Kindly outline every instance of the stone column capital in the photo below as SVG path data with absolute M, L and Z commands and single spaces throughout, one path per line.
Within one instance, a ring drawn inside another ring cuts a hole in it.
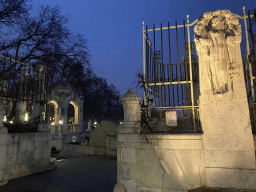
M 134 93 L 132 89 L 129 89 L 120 99 L 119 101 L 122 103 L 124 112 L 124 121 L 122 126 L 120 126 L 119 133 L 125 132 L 126 133 L 133 133 L 135 132 L 140 133 L 141 131 L 140 121 L 141 121 L 140 107 L 140 103 L 141 99 L 136 93 Z
M 141 100 L 141 98 L 135 93 L 134 93 L 132 89 L 129 89 L 119 100 L 122 104 L 127 103 L 133 103 L 140 102 Z

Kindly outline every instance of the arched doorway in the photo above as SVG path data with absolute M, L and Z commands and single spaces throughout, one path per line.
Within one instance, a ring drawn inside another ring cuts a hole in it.
M 78 105 L 73 101 L 72 100 L 69 104 L 67 114 L 67 116 L 68 130 L 73 133 L 75 133 L 77 131 L 78 121 Z
M 56 101 L 53 100 L 51 101 L 47 104 L 46 118 L 46 122 L 50 124 L 51 135 L 52 134 L 57 134 L 57 129 L 55 129 L 56 121 L 57 123 L 58 117 L 57 111 L 58 109 L 58 105 Z

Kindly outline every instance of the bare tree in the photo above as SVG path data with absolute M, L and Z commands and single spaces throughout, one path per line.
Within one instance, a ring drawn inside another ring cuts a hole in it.
M 32 17 L 29 15 L 25 15 L 16 32 L 16 37 L 12 39 L 8 40 L 1 44 L 0 49 L 3 52 L 7 52 L 14 57 L 14 59 L 21 62 L 39 63 L 44 64 L 53 69 L 52 72 L 59 73 L 64 70 L 66 66 L 79 62 L 85 64 L 89 64 L 87 50 L 85 44 L 81 44 L 85 41 L 82 35 L 74 35 L 66 26 L 68 18 L 60 13 L 60 8 L 57 6 L 53 7 L 41 5 L 39 8 L 37 16 Z M 15 73 L 9 73 L 14 70 L 18 64 L 18 62 L 14 62 L 10 67 L 2 71 L 0 78 L 2 80 L 15 75 Z M 21 69 L 22 65 L 18 65 L 17 72 Z

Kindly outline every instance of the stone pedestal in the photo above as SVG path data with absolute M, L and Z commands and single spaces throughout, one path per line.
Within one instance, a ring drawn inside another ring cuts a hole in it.
M 129 89 L 126 94 L 125 94 L 120 98 L 120 102 L 122 103 L 124 111 L 124 121 L 118 128 L 117 133 L 118 131 L 117 138 L 123 138 L 121 137 L 129 134 L 130 135 L 138 135 L 138 133 L 141 133 L 141 123 L 140 125 L 141 119 L 140 104 L 141 98 L 130 89 Z M 122 148 L 119 142 L 124 142 L 126 142 L 122 140 L 120 141 L 121 140 L 117 141 L 117 183 L 115 186 L 114 191 L 117 192 L 122 192 L 131 191 L 126 188 L 130 188 L 126 181 L 130 180 L 129 179 L 129 175 L 127 178 L 127 173 L 128 173 L 130 169 L 125 159 L 121 158 L 119 158 L 121 155 Z M 131 149 L 133 153 L 132 153 L 130 157 L 131 159 L 135 159 L 135 149 Z
M 227 10 L 218 10 L 213 12 L 208 12 L 203 15 L 197 23 L 195 27 L 195 40 L 199 62 L 200 86 L 201 95 L 199 100 L 200 112 L 200 119 L 202 124 L 204 149 L 205 153 L 206 183 L 208 187 L 236 188 L 241 189 L 256 189 L 256 185 L 249 180 L 253 179 L 256 184 L 256 176 L 252 177 L 252 171 L 256 175 L 255 162 L 254 142 L 250 123 L 250 119 L 244 79 L 242 61 L 240 48 L 241 38 L 241 27 L 236 15 Z

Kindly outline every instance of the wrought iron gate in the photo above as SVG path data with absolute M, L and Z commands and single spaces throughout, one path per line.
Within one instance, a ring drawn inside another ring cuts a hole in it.
M 42 65 L 33 66 L 13 59 L 10 57 L 1 55 L 1 70 L 0 93 L 0 97 L 4 104 L 7 106 L 4 112 L 4 123 L 7 128 L 9 132 L 30 131 L 35 131 L 38 123 L 44 120 L 44 116 L 46 112 L 46 106 L 47 100 L 46 91 L 48 83 L 46 76 L 47 72 L 46 68 Z M 38 112 L 38 116 L 31 116 L 33 107 L 37 107 Z
M 144 99 L 142 111 L 142 126 L 145 132 L 201 132 L 198 101 L 200 89 L 199 88 L 199 79 L 197 57 L 194 44 L 190 41 L 190 27 L 194 26 L 197 20 L 189 24 L 189 17 L 187 14 L 187 24 L 183 20 L 183 25 L 177 25 L 177 20 L 174 26 L 170 26 L 168 21 L 168 26 L 163 28 L 161 23 L 159 28 L 155 28 L 155 24 L 151 30 L 146 26 L 146 30 L 143 21 L 143 75 L 141 75 L 144 89 Z M 251 16 L 249 10 L 247 17 L 243 6 L 243 16 L 238 16 L 238 18 L 244 20 L 246 52 L 244 56 L 244 70 L 247 94 L 253 132 L 255 133 L 256 129 L 255 82 L 256 71 L 255 40 L 254 36 L 256 33 L 252 25 L 256 25 L 256 10 Z M 247 26 L 247 22 L 249 22 L 249 30 L 250 38 L 248 37 Z M 154 101 L 152 106 L 148 101 L 152 100 L 152 96 Z M 167 123 L 167 115 L 172 123 Z M 249 38 L 251 41 L 251 50 L 250 52 Z M 170 31 L 174 29 L 173 37 Z M 167 38 L 163 35 L 165 30 Z M 155 37 L 159 31 L 158 38 Z M 184 57 L 180 58 L 183 53 Z M 182 32 L 177 31 L 182 30 Z

